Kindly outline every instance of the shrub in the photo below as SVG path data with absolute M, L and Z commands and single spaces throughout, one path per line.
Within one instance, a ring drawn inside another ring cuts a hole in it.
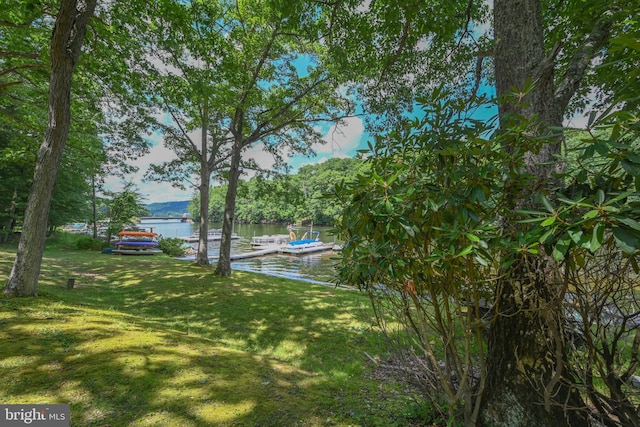
M 107 244 L 103 241 L 99 239 L 95 239 L 89 236 L 83 236 L 78 239 L 76 243 L 76 248 L 82 250 L 94 250 L 99 251 L 103 249 Z
M 159 248 L 166 254 L 172 257 L 176 257 L 185 256 L 186 250 L 184 247 L 184 243 L 181 239 L 175 238 L 162 238 L 162 236 L 159 240 Z

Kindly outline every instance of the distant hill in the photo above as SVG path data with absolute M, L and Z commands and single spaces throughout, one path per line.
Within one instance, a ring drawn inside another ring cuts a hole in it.
M 188 212 L 188 206 L 190 202 L 189 200 L 185 201 L 163 202 L 150 203 L 145 206 L 150 212 L 150 216 L 164 216 L 181 217 L 183 214 Z

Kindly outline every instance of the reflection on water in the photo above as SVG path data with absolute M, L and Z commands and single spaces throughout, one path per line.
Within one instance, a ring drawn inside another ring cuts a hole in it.
M 239 270 L 257 272 L 275 276 L 315 283 L 325 284 L 332 281 L 334 274 L 333 261 L 331 258 L 335 256 L 331 251 L 321 253 L 309 254 L 304 256 L 288 255 L 279 254 L 250 259 L 236 261 L 232 262 L 232 269 Z
M 336 255 L 333 251 L 326 251 L 302 256 L 278 254 L 256 258 L 234 261 L 231 265 L 234 270 L 248 271 L 314 283 L 325 284 L 334 282 Z M 234 231 L 241 238 L 232 242 L 232 254 L 251 252 L 250 242 L 253 236 L 280 234 L 288 234 L 285 226 L 273 225 L 260 225 L 244 224 L 235 226 Z M 138 226 L 143 227 L 152 227 L 154 231 L 165 237 L 172 237 L 189 236 L 197 230 L 197 224 L 189 223 L 182 223 L 178 221 L 145 220 Z M 321 241 L 330 242 L 334 241 L 333 236 L 329 235 L 327 227 L 315 227 L 313 229 L 321 232 Z M 209 242 L 208 252 L 210 257 L 219 257 L 219 242 Z M 221 224 L 212 224 L 209 228 L 221 228 Z M 302 235 L 306 229 L 301 228 L 297 234 Z M 197 249 L 197 242 L 191 245 Z

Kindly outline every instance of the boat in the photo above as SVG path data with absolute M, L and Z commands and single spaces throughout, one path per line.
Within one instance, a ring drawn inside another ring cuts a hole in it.
M 268 235 L 256 236 L 252 237 L 251 245 L 252 249 L 258 250 L 276 246 L 277 247 L 284 245 L 292 241 L 291 235 L 285 234 L 277 234 L 275 235 Z M 295 240 L 295 233 L 294 236 L 293 240 Z
M 207 241 L 217 241 L 221 240 L 222 236 L 222 229 L 209 229 L 207 236 Z M 192 234 L 193 235 L 187 236 L 182 236 L 177 238 L 189 243 L 194 243 L 200 240 L 199 232 L 197 231 Z M 240 237 L 233 232 L 231 238 L 233 240 L 240 239 Z
M 332 250 L 334 246 L 334 242 L 329 243 L 325 243 L 320 240 L 320 232 L 318 231 L 308 230 L 301 239 L 293 240 L 286 244 L 281 245 L 279 249 L 279 253 L 301 255 L 323 251 Z
M 162 253 L 162 250 L 158 249 L 159 243 L 156 239 L 158 234 L 151 231 L 122 231 L 118 233 L 120 240 L 115 243 L 116 248 L 110 253 L 117 254 L 142 255 L 150 255 Z
M 126 237 L 139 237 L 154 238 L 158 236 L 158 234 L 154 232 L 150 231 L 130 231 L 126 230 L 128 231 L 120 231 L 118 234 L 121 238 Z
M 90 230 L 88 224 L 84 223 L 69 223 L 64 225 L 63 230 L 63 231 L 73 233 L 88 233 Z

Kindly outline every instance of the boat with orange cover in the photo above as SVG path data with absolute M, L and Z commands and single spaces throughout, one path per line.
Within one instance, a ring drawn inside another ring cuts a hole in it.
M 157 237 L 158 235 L 157 233 L 150 231 L 152 232 L 142 231 L 120 231 L 118 234 L 121 238 L 125 236 L 146 237 Z
M 117 254 L 144 255 L 151 255 L 159 253 L 162 253 L 162 250 L 158 249 L 159 243 L 155 238 L 159 235 L 151 231 L 127 231 L 125 230 L 118 233 L 120 240 L 115 243 L 116 249 L 111 252 Z

